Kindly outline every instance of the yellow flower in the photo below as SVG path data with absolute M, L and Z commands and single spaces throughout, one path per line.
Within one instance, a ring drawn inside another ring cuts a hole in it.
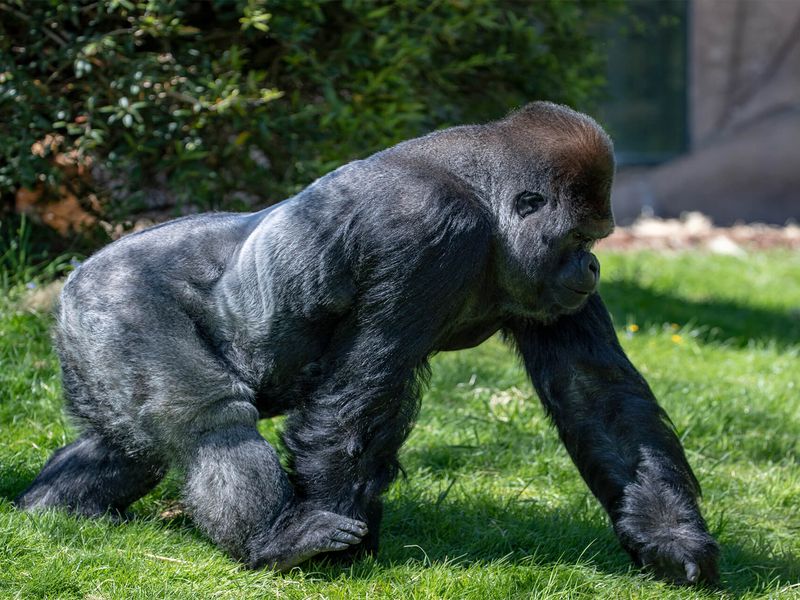
M 636 324 L 630 324 L 627 326 L 627 330 L 634 333 L 638 331 L 639 330 L 639 326 Z
M 671 337 L 672 342 L 678 344 L 682 343 L 683 339 L 681 335 L 677 334 L 673 334 Z

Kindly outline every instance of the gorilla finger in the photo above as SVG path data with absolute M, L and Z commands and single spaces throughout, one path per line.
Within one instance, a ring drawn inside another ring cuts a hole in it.
M 362 521 L 354 519 L 342 519 L 342 522 L 338 523 L 339 530 L 361 536 L 362 537 L 368 533 L 368 525 Z
M 360 543 L 362 540 L 361 536 L 350 533 L 343 531 L 337 531 L 331 535 L 331 539 L 338 542 L 343 542 L 352 545 Z
M 700 574 L 700 568 L 696 563 L 692 562 L 687 562 L 684 566 L 687 580 L 691 583 L 695 583 L 698 581 Z
M 327 548 L 328 551 L 339 551 L 347 549 L 351 547 L 351 545 L 347 543 L 343 542 L 333 541 Z

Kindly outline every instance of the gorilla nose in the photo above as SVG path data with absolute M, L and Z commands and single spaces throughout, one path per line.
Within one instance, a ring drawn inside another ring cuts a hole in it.
M 595 287 L 599 279 L 600 271 L 600 267 L 599 262 L 593 254 L 587 252 L 582 258 L 581 263 L 581 270 L 587 282 L 591 282 L 591 287 Z
M 595 256 L 591 253 L 587 253 L 583 260 L 584 264 L 584 271 L 588 271 L 592 273 L 595 279 L 599 278 L 599 274 L 600 268 L 599 262 Z
M 599 277 L 599 263 L 595 256 L 590 253 L 584 253 L 580 258 L 578 263 L 573 263 L 573 269 L 570 269 L 569 274 L 562 283 L 566 288 L 577 294 L 585 296 L 594 292 L 597 288 Z

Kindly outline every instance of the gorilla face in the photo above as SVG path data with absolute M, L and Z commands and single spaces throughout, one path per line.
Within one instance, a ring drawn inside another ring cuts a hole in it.
M 543 193 L 525 190 L 516 194 L 513 203 L 517 222 L 512 224 L 516 231 L 507 249 L 506 260 L 517 269 L 517 277 L 511 277 L 507 289 L 514 305 L 511 312 L 547 321 L 559 315 L 578 311 L 597 288 L 600 274 L 599 262 L 591 250 L 596 241 L 608 235 L 613 229 L 613 220 L 610 215 L 604 218 L 571 215 L 568 206 L 577 200 L 570 198 L 555 199 L 546 197 Z
M 610 234 L 613 229 L 610 195 L 615 165 L 611 141 L 594 122 L 578 116 L 568 119 L 550 112 L 547 119 L 537 118 L 527 122 L 511 121 L 501 134 L 506 149 L 500 170 L 505 176 L 501 185 L 494 186 L 492 195 L 500 229 L 498 258 L 502 264 L 497 265 L 506 312 L 512 315 L 549 321 L 560 315 L 578 311 L 596 290 L 600 272 L 599 263 L 590 250 L 596 241 Z
M 506 293 L 506 310 L 515 315 L 548 321 L 560 315 L 577 312 L 597 289 L 600 273 L 599 262 L 591 250 L 596 241 L 610 234 L 614 227 L 607 190 L 579 184 L 576 190 L 559 189 L 552 185 L 537 185 L 533 182 L 527 182 L 522 190 L 510 190 L 505 223 L 509 235 L 500 240 L 502 246 L 498 254 L 503 265 L 498 269 L 501 279 L 501 287 Z M 549 173 L 550 180 L 544 180 L 550 184 L 555 178 Z M 569 181 L 574 182 L 580 178 L 572 177 Z

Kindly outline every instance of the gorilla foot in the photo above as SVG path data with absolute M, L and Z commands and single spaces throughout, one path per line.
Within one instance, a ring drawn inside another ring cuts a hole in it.
M 30 486 L 15 499 L 14 504 L 22 510 L 62 509 L 77 515 L 88 517 L 108 516 L 121 521 L 124 517 L 128 506 L 148 492 L 160 481 L 165 470 L 155 463 L 132 457 L 107 442 L 97 434 L 88 431 L 72 443 L 56 451 Z
M 295 516 L 287 526 L 267 540 L 261 537 L 250 546 L 261 546 L 252 552 L 248 565 L 252 568 L 269 568 L 280 572 L 284 572 L 319 554 L 345 550 L 360 543 L 368 531 L 367 525 L 361 521 L 323 510 L 310 510 L 299 517 Z
M 38 486 L 27 490 L 13 501 L 17 509 L 32 512 L 48 510 L 63 510 L 73 515 L 87 518 L 106 517 L 117 523 L 124 521 L 127 513 L 116 508 L 90 498 L 82 498 L 76 501 L 66 499 L 60 490 L 53 488 L 47 488 L 43 486 Z

